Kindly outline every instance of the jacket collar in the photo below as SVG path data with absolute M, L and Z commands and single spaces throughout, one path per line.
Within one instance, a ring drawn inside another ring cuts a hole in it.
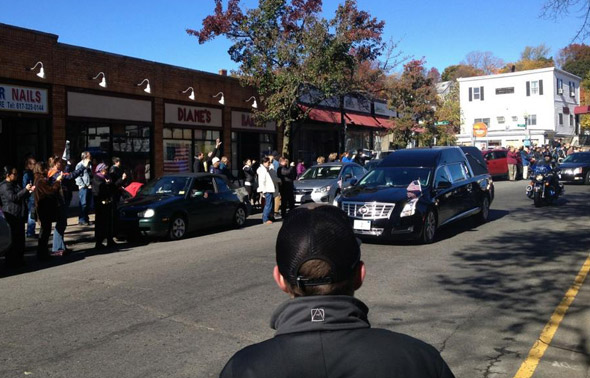
M 277 330 L 276 335 L 292 333 L 318 331 L 328 331 L 363 328 L 371 328 L 367 318 L 368 308 L 363 302 L 350 296 L 327 296 L 318 296 L 300 297 L 288 300 L 278 307 L 273 314 L 271 321 L 271 328 Z

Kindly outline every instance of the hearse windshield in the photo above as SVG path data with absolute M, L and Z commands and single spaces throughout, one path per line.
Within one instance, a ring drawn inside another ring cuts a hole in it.
M 431 168 L 407 167 L 377 167 L 362 178 L 358 185 L 365 187 L 375 188 L 380 187 L 407 187 L 413 180 L 419 180 L 422 187 L 426 187 L 430 184 Z

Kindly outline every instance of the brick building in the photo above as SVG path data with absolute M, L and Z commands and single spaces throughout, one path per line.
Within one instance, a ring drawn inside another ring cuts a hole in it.
M 31 153 L 43 161 L 52 153 L 62 154 L 66 139 L 71 142 L 72 159 L 76 160 L 82 150 L 90 150 L 97 159 L 109 160 L 113 156 L 120 156 L 127 169 L 139 180 L 168 172 L 192 170 L 193 157 L 198 151 L 211 151 L 216 138 L 221 138 L 224 155 L 230 157 L 235 173 L 244 158 L 259 158 L 263 153 L 280 148 L 275 124 L 257 126 L 251 120 L 254 89 L 242 87 L 238 81 L 221 71 L 219 75 L 59 43 L 56 35 L 0 24 L 0 165 L 13 164 L 20 168 L 26 154 Z

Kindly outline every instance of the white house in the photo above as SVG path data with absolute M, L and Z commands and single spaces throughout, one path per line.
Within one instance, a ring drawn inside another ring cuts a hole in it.
M 518 146 L 532 144 L 544 144 L 555 138 L 572 139 L 577 131 L 574 109 L 580 102 L 580 77 L 554 67 L 539 69 L 501 74 L 457 79 L 460 86 L 461 130 L 458 140 L 458 144 L 475 145 L 481 148 L 492 146 Z M 487 124 L 487 135 L 475 137 L 473 131 L 473 125 L 480 122 Z

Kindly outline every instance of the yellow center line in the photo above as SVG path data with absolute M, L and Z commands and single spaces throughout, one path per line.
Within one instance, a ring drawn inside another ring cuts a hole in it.
M 540 361 L 551 342 L 559 326 L 571 304 L 575 298 L 585 279 L 590 269 L 590 254 L 576 277 L 574 281 L 557 307 L 535 343 L 531 349 L 526 359 L 521 365 L 519 369 L 514 376 L 514 378 L 530 378 L 534 373 Z

